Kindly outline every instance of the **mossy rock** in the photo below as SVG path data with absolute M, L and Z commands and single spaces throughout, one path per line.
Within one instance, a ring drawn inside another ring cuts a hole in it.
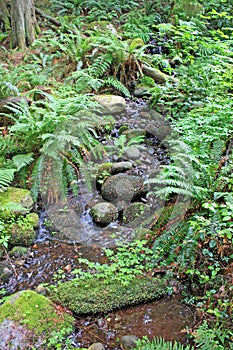
M 129 224 L 132 226 L 139 226 L 145 220 L 150 217 L 151 213 L 150 207 L 146 204 L 139 202 L 133 202 L 135 203 L 131 203 L 123 212 L 123 223 L 125 224 Z
M 5 209 L 7 214 L 9 211 L 18 215 L 21 215 L 29 213 L 32 210 L 33 206 L 33 200 L 31 194 L 29 190 L 13 187 L 8 187 L 6 191 L 0 193 L 0 199 L 1 211 L 4 215 L 4 211 Z
M 144 129 L 139 128 L 135 129 L 131 129 L 125 130 L 122 134 L 126 135 L 127 139 L 131 139 L 137 137 L 145 137 L 146 135 L 146 130 Z
M 97 169 L 96 176 L 96 182 L 100 184 L 102 184 L 110 175 L 111 177 L 111 170 L 113 163 L 109 162 L 105 162 L 105 163 L 100 164 Z
M 135 305 L 162 297 L 166 294 L 166 284 L 165 279 L 152 278 L 146 277 L 134 277 L 127 285 L 123 284 L 115 277 L 107 279 L 98 279 L 97 276 L 93 276 L 93 278 L 89 280 L 77 280 L 77 279 L 60 284 L 53 292 L 52 299 L 60 303 L 78 315 L 89 314 L 105 313 L 131 305 Z
M 28 214 L 24 217 L 20 217 L 14 222 L 6 226 L 6 233 L 10 236 L 9 240 L 9 244 L 12 246 L 22 246 L 29 247 L 34 241 L 36 237 L 36 233 L 35 228 L 39 227 L 38 226 L 38 220 L 39 222 L 38 215 L 35 213 L 31 213 L 29 214 Z
M 29 349 L 29 345 L 35 345 L 39 339 L 41 344 L 45 341 L 50 339 L 53 332 L 60 332 L 68 334 L 70 333 L 74 324 L 74 318 L 63 310 L 61 309 L 58 310 L 55 305 L 47 298 L 28 289 L 27 291 L 22 291 L 12 295 L 4 304 L 0 306 L 0 339 L 6 339 L 6 335 L 9 330 L 4 325 L 8 321 L 13 321 L 15 326 L 22 330 L 23 326 L 23 331 L 28 332 L 34 336 L 28 339 L 28 347 L 24 347 Z M 13 343 L 12 334 L 8 334 Z M 4 347 L 4 343 L 0 343 L 4 349 L 9 347 Z M 41 349 L 46 349 L 47 347 L 40 346 Z M 16 340 L 20 343 L 20 338 Z M 10 344 L 6 343 L 5 346 Z M 33 343 L 29 342 L 33 340 Z M 19 343 L 19 349 L 21 344 Z
M 14 246 L 9 253 L 9 256 L 17 258 L 26 257 L 28 255 L 29 249 L 25 247 L 21 246 Z

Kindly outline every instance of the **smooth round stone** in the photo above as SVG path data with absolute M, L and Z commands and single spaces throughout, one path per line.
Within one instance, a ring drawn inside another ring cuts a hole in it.
M 90 213 L 95 223 L 99 224 L 103 224 L 106 225 L 117 219 L 118 215 L 118 211 L 116 207 L 111 203 L 110 203 L 102 202 L 104 203 L 99 203 L 92 207 Z
M 140 152 L 138 148 L 134 147 L 129 147 L 131 148 L 127 148 L 125 152 L 125 154 L 124 154 L 127 159 L 136 160 L 140 158 Z

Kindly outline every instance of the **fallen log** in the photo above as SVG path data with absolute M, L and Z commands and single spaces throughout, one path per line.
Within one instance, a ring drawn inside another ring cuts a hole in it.
M 177 84 L 179 83 L 179 79 L 173 77 L 166 74 L 155 68 L 153 68 L 144 64 L 142 64 L 142 70 L 143 74 L 147 76 L 152 78 L 156 83 L 164 83 L 167 81 L 173 82 L 173 83 Z

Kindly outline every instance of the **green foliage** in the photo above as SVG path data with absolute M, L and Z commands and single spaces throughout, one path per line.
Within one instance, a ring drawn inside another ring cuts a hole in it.
M 121 283 L 126 285 L 133 279 L 137 276 L 143 275 L 143 272 L 150 271 L 153 267 L 153 250 L 146 246 L 146 241 L 136 241 L 125 246 L 118 246 L 116 251 L 109 249 L 105 249 L 105 253 L 109 260 L 110 264 L 103 264 L 95 263 L 91 262 L 86 259 L 79 258 L 79 262 L 86 264 L 88 270 L 76 269 L 72 272 L 80 279 L 91 279 L 93 278 L 98 279 L 109 278 L 113 278 Z
M 2 98 L 10 96 L 17 96 L 19 92 L 17 87 L 13 85 L 10 82 L 6 82 L 2 81 L 4 82 L 0 82 L 0 98 Z
M 14 174 L 16 170 L 17 169 L 0 169 L 0 192 L 3 192 L 6 188 L 10 186 L 14 178 Z
M 195 334 L 194 333 L 195 341 L 196 346 L 197 345 L 198 349 L 205 350 L 211 349 L 221 350 L 225 350 L 226 348 L 230 349 L 230 346 L 232 339 L 233 334 L 232 331 L 225 329 L 222 328 L 217 325 L 213 328 L 209 326 L 207 322 L 206 323 L 206 319 L 198 328 Z
M 166 341 L 162 338 L 154 338 L 154 340 L 150 341 L 145 337 L 145 338 L 139 341 L 138 340 L 137 346 L 133 349 L 136 350 L 192 350 L 193 348 L 194 347 L 186 346 L 182 345 L 182 344 L 175 341 L 175 342 L 170 341 Z
M 167 165 L 164 165 L 162 169 L 156 177 L 146 181 L 147 184 L 152 185 L 153 188 L 151 192 L 155 194 L 159 197 L 167 199 L 173 194 L 182 195 L 185 197 L 191 197 L 198 198 L 205 190 L 199 186 L 195 186 L 195 179 L 200 177 L 201 168 L 200 163 L 191 150 L 188 145 L 180 141 L 167 141 L 170 146 L 170 153 L 171 163 Z
M 117 153 L 118 157 L 122 157 L 127 149 L 128 148 L 132 146 L 137 146 L 135 147 L 140 148 L 140 146 L 144 141 L 145 137 L 143 136 L 135 136 L 129 139 L 127 138 L 126 134 L 120 134 L 118 138 L 114 139 L 114 145 L 109 147 L 110 146 L 105 146 L 104 148 L 108 153 L 110 155 L 116 153 Z M 111 150 L 114 146 L 114 150 L 111 151 Z

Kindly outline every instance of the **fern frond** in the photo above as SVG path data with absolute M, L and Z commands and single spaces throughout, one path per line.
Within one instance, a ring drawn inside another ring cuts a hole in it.
M 128 89 L 127 89 L 125 85 L 116 78 L 112 76 L 109 76 L 103 80 L 103 85 L 110 86 L 112 87 L 124 95 L 124 96 L 129 97 L 130 97 L 130 93 Z
M 41 185 L 41 181 L 43 170 L 44 160 L 44 156 L 40 156 L 34 166 L 31 177 L 31 194 L 34 201 L 35 202 L 37 201 L 40 190 Z
M 10 96 L 17 96 L 19 95 L 19 91 L 18 88 L 9 82 L 0 82 L 0 98 L 2 98 Z
M 133 349 L 136 350 L 192 350 L 193 348 L 194 347 L 186 346 L 185 346 L 179 342 L 165 341 L 165 339 L 161 337 L 156 337 L 151 341 L 143 339 L 144 340 L 139 341 L 139 344 Z
M 111 66 L 113 59 L 112 55 L 110 53 L 106 53 L 106 54 L 101 55 L 95 59 L 94 63 L 88 68 L 88 71 L 92 77 L 97 78 L 101 78 L 104 74 L 108 72 Z
M 32 153 L 28 153 L 30 154 L 23 154 L 17 155 L 12 158 L 12 160 L 17 169 L 18 172 L 19 170 L 27 165 L 31 164 L 34 159 L 32 156 Z
M 6 188 L 10 186 L 10 185 L 14 179 L 14 174 L 16 170 L 14 169 L 0 169 L 0 192 L 3 192 Z

